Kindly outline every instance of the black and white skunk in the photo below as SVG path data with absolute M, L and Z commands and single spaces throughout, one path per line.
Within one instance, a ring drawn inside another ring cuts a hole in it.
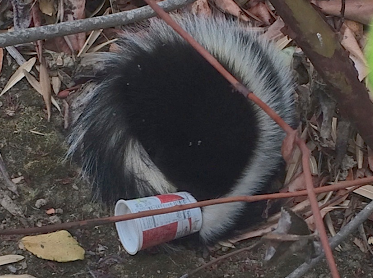
M 235 91 L 227 81 L 185 41 L 161 20 L 153 19 L 148 33 L 130 34 L 121 39 L 118 52 L 103 54 L 102 59 L 105 64 L 105 72 L 91 93 L 86 96 L 86 106 L 75 122 L 69 140 L 69 155 L 77 154 L 81 160 L 83 173 L 92 183 L 95 191 L 105 202 L 113 205 L 117 199 L 128 199 L 185 190 L 200 200 L 229 196 L 261 194 L 268 191 L 283 162 L 280 151 L 285 134 L 262 110 Z M 296 125 L 292 77 L 280 51 L 253 31 L 245 30 L 238 22 L 221 19 L 182 15 L 173 17 L 185 29 L 239 80 L 272 108 L 290 125 Z M 203 208 L 203 224 L 200 235 L 204 242 L 211 244 L 226 236 L 240 226 L 253 224 L 261 219 L 263 204 L 228 203 Z

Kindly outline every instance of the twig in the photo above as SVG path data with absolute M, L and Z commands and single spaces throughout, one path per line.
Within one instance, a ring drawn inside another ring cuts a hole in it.
M 373 200 L 360 212 L 356 215 L 357 216 L 353 219 L 345 226 L 333 237 L 329 241 L 330 245 L 333 249 L 337 247 L 344 239 L 361 225 L 373 212 Z M 308 263 L 304 263 L 285 278 L 298 278 L 303 276 L 307 271 L 313 267 L 320 261 L 325 257 L 323 253 L 317 257 L 313 259 Z
M 237 196 L 203 201 L 190 204 L 182 205 L 166 208 L 127 214 L 125 215 L 114 216 L 96 219 L 93 219 L 71 222 L 40 227 L 36 227 L 24 229 L 14 229 L 0 230 L 0 235 L 7 235 L 45 233 L 64 229 L 95 226 L 101 225 L 138 218 L 162 214 L 200 207 L 231 202 L 252 202 L 264 200 L 304 196 L 308 195 L 306 190 L 301 191 L 282 193 L 277 193 L 260 195 L 250 196 Z M 341 182 L 337 184 L 316 188 L 315 189 L 315 193 L 320 193 L 343 189 L 352 186 L 371 183 L 373 182 L 373 177 L 366 178 L 350 181 Z
M 108 28 L 120 25 L 124 25 L 136 22 L 155 16 L 157 14 L 149 7 L 147 6 L 136 9 L 105 16 L 96 17 L 88 19 L 78 20 L 38 27 L 28 28 L 11 32 L 0 34 L 0 47 L 21 44 L 41 40 L 64 36 L 77 33 L 92 31 L 92 30 Z M 195 0 L 167 0 L 158 4 L 167 11 L 171 11 L 182 7 L 194 1 Z
M 321 243 L 324 250 L 327 261 L 333 278 L 339 278 L 340 276 L 333 256 L 331 248 L 328 241 L 328 237 L 326 231 L 322 218 L 321 212 L 318 206 L 318 202 L 316 196 L 315 191 L 312 184 L 312 177 L 309 164 L 310 158 L 310 152 L 307 146 L 304 141 L 298 138 L 297 143 L 302 152 L 302 159 L 303 171 L 306 181 L 308 195 L 316 226 L 319 233 Z M 311 183 L 311 186 L 308 185 Z
M 183 275 L 179 278 L 188 278 L 195 274 L 201 270 L 206 268 L 218 262 L 230 257 L 246 251 L 249 251 L 256 247 L 264 241 L 262 239 L 260 240 L 254 244 L 248 247 L 243 248 L 224 255 L 214 259 L 203 265 L 186 274 Z
M 337 27 L 337 31 L 339 32 L 345 20 L 345 13 L 346 5 L 345 0 L 341 0 L 341 6 L 340 17 L 339 26 Z

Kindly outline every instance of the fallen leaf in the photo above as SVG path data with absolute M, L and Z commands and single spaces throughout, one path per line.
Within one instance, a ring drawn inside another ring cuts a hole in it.
M 66 0 L 64 1 L 65 9 L 64 7 L 63 21 L 72 21 L 82 19 L 86 18 L 85 17 L 85 5 L 86 1 L 84 0 Z M 71 35 L 65 36 L 64 38 L 70 43 L 72 50 L 77 51 L 79 51 L 83 46 L 85 42 L 86 36 L 87 35 L 83 32 L 84 33 L 79 33 Z
M 245 21 L 249 21 L 249 19 L 246 15 L 245 16 L 241 10 L 241 8 L 232 0 L 216 0 L 214 1 L 216 5 L 216 6 L 222 10 L 223 11 L 233 15 L 240 19 Z
M 297 131 L 292 131 L 291 133 L 287 134 L 282 144 L 281 151 L 282 155 L 284 159 L 287 163 L 291 162 L 291 158 L 293 157 L 293 153 L 296 148 Z
M 345 209 L 345 207 L 328 206 L 330 207 L 326 207 L 320 210 L 322 218 L 324 218 L 327 213 L 332 211 L 336 209 Z M 316 229 L 315 221 L 313 215 L 312 215 L 305 220 L 309 227 L 312 231 L 315 231 Z
M 294 256 L 294 254 L 306 254 L 309 259 L 315 252 L 313 242 L 313 237 L 304 219 L 288 208 L 282 208 L 281 215 L 276 228 L 274 231 L 263 237 L 266 244 L 266 254 L 264 260 L 267 261 L 278 261 L 279 259 L 284 260 L 284 258 Z
M 81 57 L 80 56 L 88 51 L 90 47 L 91 47 L 101 34 L 103 30 L 104 29 L 98 29 L 100 30 L 96 30 L 92 31 L 77 55 L 77 57 Z
M 54 5 L 54 0 L 39 0 L 39 7 L 42 13 L 43 13 L 49 16 L 53 16 L 56 12 Z
M 47 110 L 48 121 L 50 121 L 51 115 L 51 86 L 49 74 L 46 67 L 45 63 L 41 63 L 40 66 L 40 85 L 42 94 Z
M 368 162 L 369 168 L 372 172 L 373 170 L 373 153 L 372 149 L 368 146 Z
M 259 18 L 261 22 L 265 24 L 266 26 L 270 26 L 272 21 L 273 21 L 273 18 L 267 7 L 265 3 L 260 2 L 255 5 L 248 10 L 249 13 L 254 15 L 258 18 Z
M 206 16 L 211 15 L 211 10 L 207 0 L 198 0 L 194 2 L 193 2 L 191 6 L 191 13 L 194 14 L 202 15 Z
M 363 240 L 356 238 L 355 237 L 353 241 L 355 245 L 359 248 L 361 252 L 366 253 L 368 253 L 368 250 L 363 241 Z
M 24 180 L 24 176 L 20 176 L 16 178 L 11 179 L 13 180 L 11 181 L 15 184 L 18 184 Z
M 33 57 L 17 69 L 15 73 L 11 76 L 9 80 L 0 94 L 0 97 L 17 83 L 25 76 L 23 72 L 24 70 L 28 72 L 30 72 L 36 61 L 36 57 Z
M 25 218 L 25 217 L 23 213 L 23 209 L 16 204 L 9 195 L 5 192 L 0 190 L 0 205 L 10 213 L 15 216 L 18 217 Z
M 66 262 L 79 260 L 83 260 L 85 252 L 83 248 L 79 246 L 78 242 L 77 242 L 67 230 L 63 230 L 52 233 L 42 235 L 32 236 L 27 236 L 21 239 L 21 242 L 27 250 L 42 259 L 50 260 L 60 262 Z
M 304 173 L 303 172 L 296 177 L 288 184 L 287 188 L 289 192 L 294 192 L 307 189 L 306 188 L 306 185 Z
M 54 91 L 55 95 L 57 95 L 61 88 L 61 83 L 62 85 L 61 79 L 57 76 L 53 76 L 51 77 L 52 83 L 53 93 Z
M 279 17 L 275 22 L 268 27 L 267 32 L 266 32 L 262 35 L 264 36 L 269 40 L 277 41 L 277 40 L 281 39 L 286 36 L 281 32 L 282 27 L 283 29 L 285 25 L 282 19 Z
M 349 51 L 350 57 L 352 61 L 353 59 L 354 65 L 358 73 L 358 77 L 360 81 L 364 79 L 368 74 L 369 70 L 367 63 L 367 62 L 354 34 L 351 30 L 351 29 L 344 25 L 344 29 L 343 36 L 341 42 L 342 46 L 347 50 Z
M 24 259 L 24 256 L 18 255 L 3 255 L 5 256 L 0 256 L 0 266 L 3 265 L 14 263 L 20 261 Z
M 367 185 L 360 187 L 357 189 L 353 191 L 353 192 L 362 196 L 370 199 L 373 200 L 373 186 L 371 185 Z
M 1 74 L 3 63 L 3 48 L 0 48 L 0 72 Z
M 1 275 L 0 278 L 37 278 L 33 276 L 32 275 L 24 274 L 19 275 L 11 274 L 9 275 Z
M 345 10 L 344 17 L 364 24 L 369 24 L 373 15 L 373 2 L 364 0 L 356 0 L 352 1 L 346 1 L 345 6 Z M 312 3 L 320 7 L 322 12 L 329 15 L 340 16 L 341 6 L 341 1 L 339 0 L 319 1 L 313 0 Z
M 24 73 L 27 80 L 34 89 L 41 95 L 42 95 L 41 87 L 39 82 L 29 73 L 26 71 L 22 72 Z M 61 112 L 61 109 L 59 105 L 53 96 L 51 96 L 51 100 L 52 104 L 56 107 L 59 112 Z

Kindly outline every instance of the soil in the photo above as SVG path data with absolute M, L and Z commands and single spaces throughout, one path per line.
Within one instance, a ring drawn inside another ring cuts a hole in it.
M 23 80 L 0 98 L 0 150 L 9 174 L 13 178 L 24 177 L 18 184 L 18 196 L 6 189 L 3 180 L 0 180 L 0 187 L 22 211 L 29 226 L 50 225 L 54 223 L 72 221 L 109 216 L 112 211 L 103 209 L 100 204 L 92 201 L 89 185 L 79 178 L 79 166 L 69 161 L 64 161 L 64 156 L 67 149 L 65 139 L 67 132 L 63 127 L 63 115 L 54 108 L 51 121 L 47 121 L 45 106 L 41 97 L 30 86 Z M 156 249 L 140 252 L 134 256 L 128 255 L 121 246 L 113 224 L 84 229 L 79 228 L 68 230 L 86 251 L 84 260 L 64 263 L 59 263 L 41 259 L 18 246 L 22 236 L 1 236 L 0 245 L 0 255 L 17 254 L 26 256 L 22 262 L 0 266 L 0 275 L 26 273 L 39 278 L 48 277 L 110 277 L 162 277 L 175 278 L 191 271 L 214 258 L 227 253 L 232 250 L 221 250 L 209 253 L 202 247 L 196 239 L 187 239 L 175 245 L 176 250 Z M 264 246 L 257 250 L 243 253 L 224 260 L 197 273 L 192 277 L 247 277 L 284 277 L 299 265 L 303 261 L 295 257 L 288 258 L 272 265 L 267 265 L 263 262 Z M 362 252 L 352 241 L 352 237 L 342 245 L 344 251 L 334 252 L 336 261 L 342 277 L 372 277 L 373 269 L 372 255 Z M 14 216 L 0 205 L 0 229 L 23 228 L 25 223 L 19 216 Z M 317 278 L 330 277 L 328 266 L 324 262 L 304 277 Z M 9 65 L 3 69 L 0 85 L 5 84 L 15 67 Z M 59 214 L 51 215 L 45 214 L 48 208 L 60 209 Z M 40 199 L 45 199 L 47 204 L 37 209 L 36 202 Z M 237 244 L 237 248 L 252 245 L 252 241 Z M 63 101 L 59 100 L 61 107 Z

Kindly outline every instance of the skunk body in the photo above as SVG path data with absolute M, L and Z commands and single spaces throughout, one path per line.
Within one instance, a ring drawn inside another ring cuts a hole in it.
M 77 153 L 81 161 L 83 174 L 92 182 L 95 192 L 107 203 L 112 204 L 119 199 L 127 199 L 179 191 L 188 191 L 199 200 L 238 195 L 253 195 L 267 192 L 283 161 L 280 151 L 284 133 L 263 111 L 234 90 L 226 80 L 186 42 L 161 20 L 152 20 L 149 33 L 132 34 L 121 39 L 119 52 L 103 54 L 102 59 L 105 64 L 105 72 L 91 93 L 85 97 L 87 104 L 75 122 L 69 140 L 69 155 Z M 285 121 L 294 126 L 296 122 L 295 118 L 292 79 L 280 53 L 274 46 L 259 37 L 256 33 L 245 30 L 236 22 L 221 19 L 185 16 L 174 18 L 227 69 L 239 80 L 278 113 Z M 203 223 L 200 235 L 204 242 L 211 244 L 233 231 L 242 224 L 246 225 L 258 222 L 261 217 L 263 204 L 228 203 L 203 208 Z

